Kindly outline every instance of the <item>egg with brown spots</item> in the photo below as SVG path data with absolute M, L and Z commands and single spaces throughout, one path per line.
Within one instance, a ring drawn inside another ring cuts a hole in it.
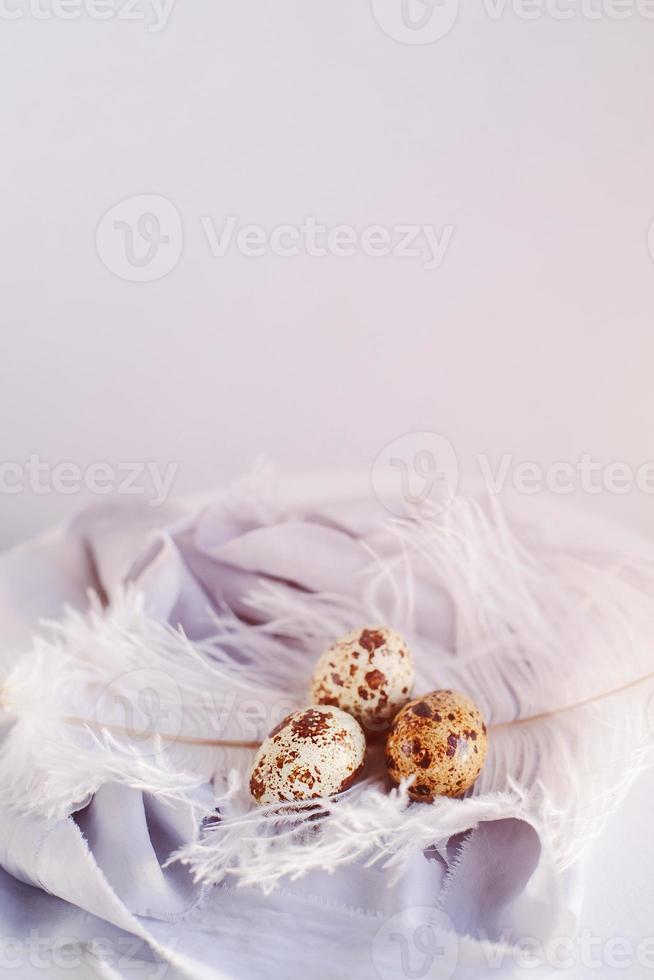
M 381 626 L 370 626 L 352 631 L 335 642 L 320 658 L 313 673 L 311 696 L 315 703 L 337 706 L 351 714 L 369 731 L 387 731 L 390 722 L 399 709 L 410 699 L 415 675 L 413 660 L 407 645 L 399 634 L 390 628 Z
M 386 744 L 386 763 L 390 776 L 395 783 L 412 776 L 414 780 L 407 791 L 413 800 L 431 802 L 438 796 L 460 797 L 475 782 L 485 761 L 487 749 L 487 728 L 479 709 L 471 699 L 460 693 L 449 690 L 440 690 L 411 701 L 399 712 L 392 725 Z
M 258 804 L 265 805 L 283 801 L 298 801 L 332 796 L 350 787 L 363 767 L 366 751 L 365 736 L 358 722 L 348 714 L 335 707 L 315 705 L 289 715 L 276 726 L 260 747 L 254 760 L 250 778 L 250 793 Z

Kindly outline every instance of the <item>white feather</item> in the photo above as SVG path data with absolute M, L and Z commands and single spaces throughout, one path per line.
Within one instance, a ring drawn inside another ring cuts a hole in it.
M 203 839 L 187 847 L 168 861 L 180 860 L 191 867 L 197 880 L 219 882 L 228 875 L 235 876 L 240 886 L 256 885 L 269 894 L 281 878 L 297 879 L 308 872 L 321 869 L 331 873 L 345 865 L 359 860 L 368 866 L 378 864 L 390 873 L 389 884 L 402 875 L 405 862 L 417 851 L 434 846 L 438 839 L 443 841 L 482 820 L 495 818 L 499 809 L 508 816 L 521 814 L 518 796 L 507 794 L 490 794 L 482 801 L 458 801 L 442 798 L 429 807 L 411 805 L 404 787 L 381 793 L 373 780 L 345 792 L 338 799 L 264 808 L 236 807 L 224 822 L 216 823 Z M 245 787 L 235 777 L 229 795 L 222 800 L 221 813 Z
M 0 749 L 0 799 L 4 805 L 57 818 L 85 805 L 104 782 L 118 781 L 167 799 L 195 799 L 195 789 L 226 769 L 226 758 L 243 758 L 243 753 L 222 742 L 257 743 L 293 704 L 286 692 L 269 684 L 263 685 L 247 670 L 234 665 L 214 641 L 194 645 L 181 633 L 146 616 L 144 598 L 132 592 L 118 594 L 109 609 L 103 609 L 95 599 L 88 615 L 72 611 L 59 623 L 50 623 L 46 634 L 36 638 L 33 650 L 21 657 L 0 687 L 0 702 L 13 724 Z M 250 638 L 261 647 L 266 640 Z
M 496 507 L 490 514 L 474 503 L 458 500 L 440 523 L 408 522 L 395 528 L 358 604 L 342 598 L 294 594 L 268 586 L 254 595 L 251 601 L 271 615 L 277 603 L 278 618 L 266 627 L 271 634 L 279 630 L 315 651 L 318 637 L 333 637 L 346 628 L 374 620 L 388 622 L 414 639 L 422 690 L 456 687 L 479 701 L 490 723 L 490 751 L 484 771 L 466 800 L 409 805 L 403 792 L 390 792 L 381 764 L 362 783 L 335 801 L 320 801 L 320 810 L 289 813 L 287 805 L 253 811 L 244 786 L 236 781 L 229 796 L 220 801 L 221 817 L 198 842 L 177 855 L 203 880 L 218 881 L 226 874 L 270 889 L 284 875 L 296 876 L 317 867 L 329 869 L 362 857 L 382 860 L 399 872 L 410 849 L 445 842 L 449 836 L 489 819 L 518 816 L 539 828 L 543 845 L 559 869 L 570 864 L 620 800 L 639 771 L 654 762 L 654 742 L 650 713 L 654 676 L 654 573 L 651 567 L 590 563 L 559 554 L 535 554 L 519 543 Z M 445 594 L 453 612 L 452 650 L 427 649 L 417 633 L 415 595 L 430 588 L 438 609 Z

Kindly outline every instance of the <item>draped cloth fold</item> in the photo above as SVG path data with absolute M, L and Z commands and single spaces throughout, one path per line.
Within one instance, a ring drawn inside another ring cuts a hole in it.
M 317 871 L 283 885 L 267 897 L 254 887 L 237 888 L 229 878 L 216 888 L 202 888 L 179 863 L 164 867 L 169 856 L 195 836 L 193 816 L 183 805 L 165 805 L 135 790 L 109 783 L 80 811 L 59 822 L 0 810 L 0 918 L 12 945 L 3 947 L 3 971 L 21 967 L 21 976 L 43 976 L 43 965 L 66 976 L 311 977 L 401 977 L 392 943 L 383 945 L 389 921 L 411 941 L 428 910 L 437 907 L 458 934 L 455 966 L 444 956 L 431 973 L 410 972 L 403 975 L 478 977 L 500 975 L 483 957 L 484 945 L 467 938 L 482 935 L 497 943 L 508 928 L 544 941 L 556 928 L 572 929 L 577 898 L 574 869 L 568 876 L 552 875 L 533 827 L 519 819 L 489 820 L 446 848 L 416 853 L 401 880 L 389 888 L 385 871 L 356 864 L 331 874 Z M 17 654 L 28 648 L 41 618 L 59 618 L 65 605 L 84 610 L 90 589 L 104 599 L 129 581 L 145 593 L 149 615 L 183 628 L 191 639 L 207 638 L 226 607 L 245 622 L 266 623 L 269 613 L 252 602 L 253 592 L 267 582 L 289 594 L 315 592 L 357 596 L 371 552 L 383 552 L 387 513 L 369 499 L 322 500 L 320 487 L 303 499 L 282 489 L 255 492 L 246 481 L 199 503 L 184 503 L 158 508 L 111 503 L 85 511 L 70 525 L 0 556 L 0 666 L 6 674 Z M 587 555 L 641 555 L 644 547 L 637 536 L 559 506 L 516 500 L 508 507 L 515 531 L 534 547 Z M 446 597 L 424 593 L 416 583 L 415 628 L 419 642 L 448 655 L 455 631 Z

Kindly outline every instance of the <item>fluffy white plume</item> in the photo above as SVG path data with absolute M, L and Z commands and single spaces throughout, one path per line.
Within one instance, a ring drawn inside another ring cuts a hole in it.
M 442 798 L 430 806 L 412 805 L 404 787 L 381 792 L 374 779 L 364 782 L 333 800 L 313 800 L 309 803 L 253 809 L 243 805 L 242 791 L 246 789 L 235 775 L 229 793 L 223 799 L 221 809 L 232 812 L 203 838 L 169 860 L 181 860 L 192 868 L 198 879 L 219 882 L 228 875 L 234 875 L 241 885 L 257 885 L 266 893 L 270 893 L 281 878 L 288 877 L 292 880 L 318 868 L 333 872 L 343 865 L 359 860 L 369 866 L 376 864 L 391 872 L 390 883 L 402 874 L 405 862 L 418 850 L 426 849 L 486 819 L 495 819 L 499 810 L 505 816 L 521 815 L 520 797 L 515 794 L 488 794 L 481 802 L 476 800 L 458 801 Z M 239 795 L 241 804 L 229 807 Z
M 439 800 L 432 805 L 408 805 L 403 792 L 390 792 L 381 763 L 369 768 L 366 781 L 334 801 L 320 801 L 319 810 L 289 810 L 285 805 L 252 811 L 244 787 L 235 779 L 231 793 L 220 802 L 221 819 L 210 827 L 201 840 L 178 855 L 201 880 L 217 881 L 229 873 L 242 882 L 272 887 L 280 878 L 320 867 L 331 870 L 352 859 L 382 860 L 399 872 L 409 850 L 445 842 L 449 836 L 491 819 L 520 817 L 539 829 L 542 844 L 559 868 L 566 867 L 618 803 L 639 771 L 654 761 L 654 737 L 651 706 L 654 687 L 654 573 L 651 567 L 586 562 L 557 554 L 533 554 L 517 541 L 497 508 L 488 513 L 474 503 L 459 500 L 440 523 L 409 522 L 397 528 L 384 549 L 358 607 L 336 597 L 305 596 L 269 587 L 253 596 L 253 604 L 279 616 L 266 629 L 294 637 L 300 645 L 367 621 L 384 621 L 416 637 L 414 594 L 431 589 L 435 609 L 442 609 L 445 596 L 452 620 L 452 650 L 427 650 L 417 642 L 419 689 L 457 688 L 477 699 L 490 723 L 490 752 L 480 779 L 464 801 Z
M 167 799 L 195 800 L 195 789 L 231 767 L 245 753 L 227 742 L 255 745 L 293 704 L 285 692 L 269 684 L 263 685 L 247 669 L 235 668 L 215 641 L 194 645 L 181 633 L 148 617 L 143 597 L 130 591 L 118 594 L 107 611 L 94 600 L 89 614 L 70 611 L 61 622 L 49 624 L 45 635 L 36 638 L 33 650 L 21 657 L 0 688 L 0 703 L 13 724 L 0 749 L 0 799 L 3 804 L 51 817 L 62 817 L 86 804 L 94 792 L 106 782 L 117 781 Z M 250 642 L 265 643 L 265 637 Z

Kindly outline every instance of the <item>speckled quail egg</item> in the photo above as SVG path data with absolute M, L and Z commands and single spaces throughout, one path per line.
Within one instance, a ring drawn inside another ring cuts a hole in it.
M 386 765 L 394 783 L 411 776 L 415 777 L 408 791 L 412 799 L 430 802 L 440 795 L 460 797 L 476 780 L 484 763 L 487 750 L 487 728 L 480 711 L 474 702 L 463 694 L 449 690 L 440 690 L 413 700 L 402 709 L 394 720 L 386 743 Z
M 363 767 L 366 751 L 365 735 L 357 721 L 350 715 L 334 706 L 314 705 L 289 715 L 275 727 L 259 749 L 254 761 L 250 778 L 250 794 L 259 805 L 266 805 L 282 801 L 297 801 L 331 796 L 349 788 Z
M 412 656 L 403 638 L 392 629 L 382 626 L 370 626 L 352 631 L 335 642 L 320 658 L 313 673 L 311 692 L 312 699 L 318 704 L 335 705 L 353 715 L 369 731 L 386 731 L 393 716 L 410 699 L 415 674 Z

